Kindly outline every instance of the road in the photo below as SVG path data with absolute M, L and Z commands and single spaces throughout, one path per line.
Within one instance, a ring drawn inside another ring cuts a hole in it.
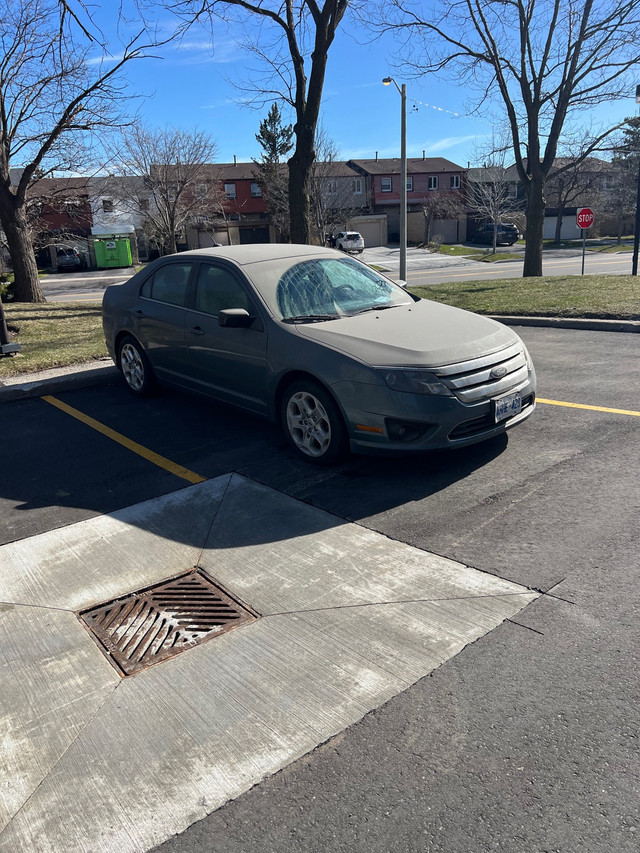
M 434 284 L 464 280 L 492 280 L 498 278 L 518 278 L 522 276 L 523 260 L 515 260 L 492 263 L 470 262 L 462 266 L 408 271 L 408 281 L 411 286 Z M 588 252 L 585 257 L 585 274 L 630 274 L 632 260 L 629 251 L 618 254 L 600 254 Z M 582 271 L 582 257 L 574 252 L 565 254 L 562 250 L 549 250 L 543 254 L 543 275 L 550 276 L 580 275 Z
M 640 419 L 640 341 L 637 335 L 525 328 L 521 332 L 537 365 L 540 399 L 535 415 L 505 439 L 462 451 L 406 459 L 357 457 L 339 467 L 323 470 L 294 459 L 275 428 L 233 410 L 175 392 L 139 402 L 119 384 L 58 394 L 65 404 L 128 438 L 123 445 L 40 398 L 6 404 L 3 414 L 4 465 L 0 497 L 0 543 L 14 541 L 180 489 L 186 484 L 172 470 L 134 452 L 132 441 L 208 479 L 230 470 L 360 526 L 544 593 L 539 599 L 426 677 L 315 750 L 158 848 L 163 853 L 322 853 L 329 850 L 341 853 L 482 853 L 499 850 L 508 853 L 634 853 L 638 849 L 640 776 L 638 733 L 640 726 L 638 580 L 640 482 L 636 468 Z

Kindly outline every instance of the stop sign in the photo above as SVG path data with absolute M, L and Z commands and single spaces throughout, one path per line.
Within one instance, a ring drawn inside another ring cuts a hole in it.
M 594 215 L 593 210 L 587 207 L 581 209 L 577 211 L 577 224 L 581 229 L 585 229 L 590 228 L 594 221 Z

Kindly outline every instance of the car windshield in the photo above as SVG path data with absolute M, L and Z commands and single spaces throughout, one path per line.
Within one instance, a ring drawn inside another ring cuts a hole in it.
M 315 258 L 298 262 L 291 266 L 278 278 L 272 300 L 262 287 L 261 290 L 283 320 L 295 321 L 331 319 L 412 303 L 412 297 L 401 288 L 361 263 L 349 258 Z

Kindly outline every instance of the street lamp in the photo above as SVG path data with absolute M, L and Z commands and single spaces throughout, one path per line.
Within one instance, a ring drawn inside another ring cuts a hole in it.
M 387 77 L 382 80 L 383 85 L 388 85 L 393 82 L 401 96 L 401 190 L 399 223 L 400 237 L 400 258 L 399 279 L 407 282 L 406 267 L 407 241 L 407 168 L 406 145 L 406 87 L 403 83 L 400 87 L 393 77 Z
M 632 275 L 638 275 L 638 262 L 640 247 L 640 158 L 639 156 L 638 173 L 638 180 L 636 204 L 634 236 L 634 242 L 632 258 Z M 636 95 L 635 99 L 637 104 L 640 104 L 640 83 L 636 88 Z

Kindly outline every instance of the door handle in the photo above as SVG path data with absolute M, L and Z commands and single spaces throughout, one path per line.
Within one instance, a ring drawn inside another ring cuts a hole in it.
M 143 318 L 145 317 L 145 313 L 140 309 L 137 309 L 134 313 L 136 317 Z
M 195 326 L 188 329 L 189 333 L 190 333 L 194 335 L 201 335 L 205 334 L 204 330 L 199 326 Z

